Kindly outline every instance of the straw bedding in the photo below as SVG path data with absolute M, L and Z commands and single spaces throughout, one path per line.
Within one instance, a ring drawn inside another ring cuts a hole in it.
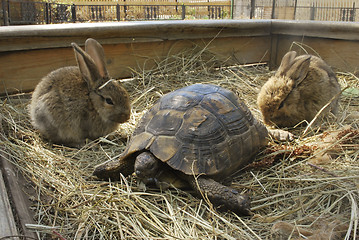
M 23 96 L 12 96 L 1 101 L 1 116 L 2 136 L 1 151 L 6 152 L 12 161 L 29 182 L 27 188 L 33 188 L 33 193 L 29 196 L 33 202 L 34 220 L 36 224 L 27 226 L 37 232 L 40 239 L 56 238 L 61 239 L 264 239 L 284 239 L 302 236 L 319 236 L 332 231 L 332 239 L 358 239 L 359 165 L 359 118 L 355 110 L 358 110 L 359 98 L 357 91 L 359 84 L 358 78 L 350 73 L 338 73 L 340 84 L 345 89 L 341 97 L 341 109 L 337 119 L 331 118 L 323 120 L 320 124 L 307 129 L 299 127 L 290 130 L 298 137 L 291 143 L 280 143 L 272 142 L 243 173 L 234 177 L 232 187 L 251 195 L 254 217 L 241 217 L 229 212 L 218 212 L 204 200 L 193 197 L 190 191 L 172 189 L 161 192 L 157 189 L 148 188 L 145 192 L 140 190 L 135 177 L 123 178 L 118 182 L 109 182 L 99 181 L 92 176 L 93 167 L 109 159 L 117 158 L 124 148 L 140 117 L 148 109 L 165 93 L 193 83 L 212 83 L 233 90 L 249 107 L 257 118 L 262 118 L 255 102 L 260 87 L 272 73 L 268 69 L 265 64 L 222 66 L 208 53 L 201 51 L 190 54 L 186 52 L 168 58 L 151 71 L 134 72 L 133 78 L 122 80 L 131 95 L 133 106 L 131 119 L 116 132 L 92 142 L 88 142 L 82 149 L 76 149 L 52 144 L 43 139 L 31 126 L 27 111 L 28 99 Z M 285 228 L 289 228 L 289 235 L 285 233 Z

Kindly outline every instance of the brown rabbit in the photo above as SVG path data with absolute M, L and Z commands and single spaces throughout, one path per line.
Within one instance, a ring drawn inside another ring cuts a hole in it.
M 79 146 L 85 143 L 86 138 L 94 139 L 107 134 L 117 129 L 119 124 L 128 120 L 130 116 L 130 102 L 128 93 L 117 80 L 111 79 L 106 69 L 104 51 L 102 47 L 96 40 L 89 38 L 85 43 L 85 52 L 76 43 L 72 43 L 74 50 L 78 66 L 71 66 L 58 69 L 50 73 L 41 80 L 34 90 L 29 108 L 31 120 L 34 127 L 40 131 L 45 137 L 54 142 L 72 146 Z
M 303 55 L 296 57 L 296 51 L 290 51 L 283 58 L 280 66 L 275 74 L 262 87 L 257 99 L 257 103 L 263 115 L 264 122 L 269 125 L 276 125 L 279 127 L 291 127 L 304 120 L 310 122 L 322 108 L 334 98 L 335 98 L 326 109 L 324 109 L 323 114 L 327 113 L 331 110 L 335 115 L 337 112 L 340 91 L 340 86 L 335 74 L 330 67 L 321 59 L 315 56 L 309 55 Z

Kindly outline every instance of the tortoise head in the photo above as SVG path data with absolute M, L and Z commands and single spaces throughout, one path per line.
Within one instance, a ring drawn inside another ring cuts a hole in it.
M 153 156 L 150 152 L 142 152 L 136 157 L 134 170 L 137 177 L 146 184 L 151 183 L 153 183 L 157 174 L 159 170 L 159 160 Z

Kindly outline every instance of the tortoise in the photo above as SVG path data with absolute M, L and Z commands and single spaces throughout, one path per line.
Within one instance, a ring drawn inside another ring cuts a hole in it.
M 136 176 L 146 184 L 153 183 L 160 187 L 172 178 L 178 178 L 185 182 L 187 186 L 193 188 L 198 195 L 206 196 L 212 204 L 223 209 L 230 210 L 242 215 L 251 215 L 249 197 L 240 193 L 236 190 L 223 184 L 222 180 L 233 174 L 253 161 L 254 156 L 268 143 L 268 130 L 262 123 L 255 119 L 247 107 L 233 92 L 218 86 L 209 84 L 194 84 L 169 93 L 163 96 L 149 111 L 144 114 L 134 132 L 128 145 L 118 159 L 108 161 L 95 167 L 94 175 L 102 179 L 119 180 L 120 174 L 127 176 L 135 172 Z

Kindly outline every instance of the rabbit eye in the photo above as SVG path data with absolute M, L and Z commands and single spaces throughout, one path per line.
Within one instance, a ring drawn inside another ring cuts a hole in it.
M 113 100 L 109 98 L 105 98 L 106 103 L 110 105 L 114 105 L 113 101 L 111 101 Z

